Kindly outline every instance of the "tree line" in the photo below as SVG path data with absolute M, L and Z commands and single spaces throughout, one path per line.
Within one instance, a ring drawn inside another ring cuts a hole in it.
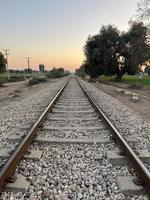
M 102 26 L 98 34 L 91 36 L 89 36 L 84 47 L 85 60 L 82 66 L 78 69 L 76 71 L 77 74 L 88 74 L 91 78 L 95 78 L 101 75 L 111 76 L 115 75 L 118 80 L 122 79 L 122 76 L 126 73 L 132 75 L 136 73 L 137 69 L 145 63 L 150 59 L 150 45 L 148 35 L 148 28 L 141 22 L 130 22 L 130 27 L 127 32 L 123 32 L 119 31 L 117 27 L 113 25 Z
M 45 73 L 48 78 L 58 78 L 60 77 L 69 75 L 70 73 L 69 71 L 64 69 L 63 67 L 59 67 L 57 68 L 53 67 L 52 70 L 47 71 L 46 69 L 45 71 L 45 67 L 44 64 L 39 64 L 39 69 L 40 73 Z M 33 70 L 30 68 L 26 68 L 22 70 L 9 69 L 9 72 L 13 74 L 32 74 L 34 72 L 38 72 L 37 70 Z M 4 55 L 0 52 L 0 73 L 5 73 L 6 71 L 6 62 L 7 62 L 5 58 L 4 59 Z

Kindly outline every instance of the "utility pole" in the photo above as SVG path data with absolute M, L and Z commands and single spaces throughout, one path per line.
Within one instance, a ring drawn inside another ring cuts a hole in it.
M 30 61 L 30 57 L 26 57 L 27 61 L 28 71 L 29 74 Z
M 29 85 L 29 81 L 30 79 L 29 74 L 30 62 L 30 57 L 25 57 L 27 60 L 28 73 L 28 83 Z
M 10 49 L 4 49 L 3 51 L 5 52 L 6 62 L 6 66 L 7 72 L 8 80 L 10 80 L 9 67 L 8 62 L 8 58 L 9 52 L 8 54 L 9 50 Z

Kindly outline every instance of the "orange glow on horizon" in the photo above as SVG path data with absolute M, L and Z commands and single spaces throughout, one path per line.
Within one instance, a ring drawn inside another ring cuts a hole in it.
M 49 55 L 43 55 L 43 57 L 40 53 L 33 56 L 30 56 L 29 54 L 30 60 L 30 65 L 32 69 L 38 70 L 38 68 L 39 64 L 43 63 L 44 64 L 46 69 L 49 70 L 53 68 L 54 67 L 62 67 L 66 69 L 64 70 L 68 70 L 73 71 L 81 65 L 84 59 L 83 52 L 81 51 L 78 52 L 69 52 L 65 53 L 65 52 L 61 54 L 61 53 Z M 10 69 L 22 69 L 27 68 L 27 61 L 23 55 L 12 55 L 12 53 L 9 57 L 9 65 Z

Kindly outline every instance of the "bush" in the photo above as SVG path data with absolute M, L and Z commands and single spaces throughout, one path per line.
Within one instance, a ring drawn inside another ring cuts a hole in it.
M 29 80 L 29 86 L 35 85 L 41 83 L 41 82 L 45 82 L 47 80 L 45 79 L 47 78 L 43 77 L 36 78 L 35 77 Z
M 58 69 L 54 68 L 52 70 L 47 73 L 47 78 L 57 78 L 62 77 L 67 75 L 69 74 L 66 74 L 63 68 L 56 68 Z

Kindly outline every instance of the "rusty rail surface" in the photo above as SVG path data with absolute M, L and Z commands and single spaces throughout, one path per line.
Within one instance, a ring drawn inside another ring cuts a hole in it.
M 71 78 L 69 78 L 62 87 L 57 93 L 53 99 L 49 104 L 45 110 L 30 130 L 29 132 L 23 139 L 19 145 L 10 157 L 3 166 L 1 170 L 0 171 L 0 191 L 2 191 L 4 186 L 7 182 L 10 176 L 11 177 L 20 161 L 23 157 L 27 150 L 27 149 L 32 142 L 35 137 L 37 132 L 40 127 L 41 125 L 42 127 L 43 122 L 46 118 L 48 114 L 51 110 L 58 99 L 67 85 L 70 79 Z
M 95 109 L 102 118 L 107 126 L 111 131 L 112 132 L 114 137 L 116 138 L 119 143 L 119 144 L 125 155 L 129 161 L 132 165 L 138 176 L 139 177 L 142 184 L 145 189 L 150 193 L 150 173 L 146 166 L 144 164 L 141 160 L 132 149 L 129 145 L 126 140 L 119 132 L 100 108 L 95 101 L 88 92 L 85 88 L 81 82 L 78 78 L 76 78 L 80 86 L 87 97 L 88 98 Z

